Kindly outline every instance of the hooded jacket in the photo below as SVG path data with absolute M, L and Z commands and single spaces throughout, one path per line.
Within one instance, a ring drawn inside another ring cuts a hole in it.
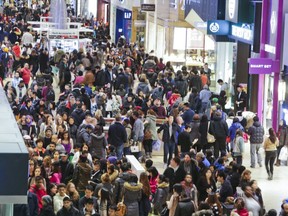
M 166 203 L 167 198 L 169 193 L 169 184 L 165 182 L 161 182 L 163 183 L 159 184 L 155 194 L 154 201 L 153 199 L 154 209 L 158 211 L 156 212 L 161 212 Z
M 244 131 L 244 129 L 240 122 L 237 122 L 233 123 L 229 129 L 229 135 L 232 142 L 236 136 L 236 131 L 239 129 L 243 131 Z
M 105 133 L 100 134 L 102 135 L 97 135 L 93 133 L 91 133 L 91 140 L 90 147 L 89 145 L 91 155 L 95 155 L 100 158 L 105 158 L 105 150 L 107 145 L 107 141 L 105 135 Z
M 145 129 L 147 129 L 151 131 L 152 133 L 152 140 L 156 140 L 158 139 L 156 125 L 156 116 L 149 114 L 147 114 L 146 119 L 147 123 L 145 125 Z
M 139 202 L 141 199 L 142 193 L 141 188 L 142 190 L 142 184 L 140 183 L 131 183 L 125 182 L 124 185 L 123 190 L 124 204 L 126 205 L 127 209 L 127 211 L 126 216 L 139 216 Z
M 216 137 L 224 137 L 228 136 L 228 127 L 226 121 L 221 119 L 221 117 L 215 116 L 214 119 L 215 120 L 211 122 L 210 127 L 210 133 Z
M 149 88 L 148 84 L 145 82 L 140 82 L 137 87 L 136 92 L 137 95 L 141 90 L 143 93 L 143 94 L 148 95 L 150 91 Z
M 253 144 L 262 144 L 264 140 L 264 132 L 265 134 L 263 126 L 261 126 L 260 122 L 254 122 L 252 126 L 248 129 L 248 133 L 250 136 L 250 143 Z
M 115 186 L 113 192 L 113 204 L 116 204 L 121 201 L 122 196 L 120 195 L 122 195 L 122 191 L 124 183 L 129 180 L 130 174 L 126 172 L 122 173 L 121 173 L 117 179 L 115 181 Z

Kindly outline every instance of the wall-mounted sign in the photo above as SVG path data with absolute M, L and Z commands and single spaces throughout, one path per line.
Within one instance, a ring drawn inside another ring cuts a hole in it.
M 226 4 L 225 19 L 230 21 L 233 22 L 237 23 L 238 21 L 238 12 L 239 4 L 239 0 L 226 0 Z
M 132 18 L 132 12 L 128 11 L 125 11 L 124 14 L 124 19 L 129 20 L 133 19 Z
M 141 11 L 143 11 L 154 12 L 155 10 L 155 4 L 141 4 Z
M 225 20 L 212 20 L 207 22 L 207 34 L 220 35 L 228 35 L 230 31 L 230 22 Z
M 277 61 L 273 61 L 272 59 L 268 58 L 250 58 L 249 61 L 249 74 L 271 74 L 271 73 L 279 70 L 279 62 Z
M 239 41 L 241 41 L 247 43 L 253 43 L 253 35 L 254 37 L 253 25 L 249 24 L 244 24 L 240 25 L 232 24 L 231 27 L 231 33 L 230 37 Z

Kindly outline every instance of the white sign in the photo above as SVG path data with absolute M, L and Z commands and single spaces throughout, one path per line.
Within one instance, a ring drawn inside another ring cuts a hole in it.
M 209 28 L 211 32 L 216 33 L 219 31 L 220 27 L 218 23 L 214 22 L 212 22 L 209 27 Z
M 270 46 L 272 45 L 265 44 L 265 46 L 264 50 L 269 53 L 274 54 L 276 54 L 276 47 L 274 46 Z
M 232 33 L 231 31 L 232 36 L 242 39 L 249 41 L 253 41 L 253 31 L 251 29 L 247 28 L 239 27 L 241 26 L 232 25 Z
M 231 19 L 233 19 L 235 15 L 236 5 L 236 0 L 229 0 L 228 11 L 230 20 Z
M 274 34 L 276 30 L 277 24 L 276 12 L 274 10 L 271 15 L 270 23 L 271 33 Z

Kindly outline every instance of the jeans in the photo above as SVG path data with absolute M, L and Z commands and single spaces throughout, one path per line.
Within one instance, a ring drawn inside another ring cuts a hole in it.
M 202 102 L 201 104 L 201 108 L 199 113 L 205 113 L 208 105 L 208 102 Z
M 124 144 L 117 146 L 115 146 L 117 159 L 120 160 L 122 159 L 123 152 L 124 146 Z
M 170 142 L 168 143 L 164 143 L 164 163 L 169 164 L 175 149 L 175 144 L 174 142 Z M 168 161 L 167 159 L 168 153 L 169 155 Z
M 266 151 L 265 154 L 265 165 L 267 173 L 269 174 L 269 171 L 273 176 L 273 170 L 274 170 L 273 168 L 275 160 L 277 156 L 277 150 L 273 151 Z M 270 164 L 270 168 L 269 170 L 269 166 Z
M 123 150 L 124 155 L 126 156 L 127 155 L 131 155 L 130 147 L 124 147 Z
M 251 162 L 251 166 L 254 167 L 255 167 L 255 160 L 256 160 L 255 156 L 257 153 L 257 160 L 259 165 L 261 165 L 262 161 L 262 157 L 260 153 L 259 154 L 259 150 L 262 146 L 262 144 L 252 144 L 251 142 L 250 146 L 250 150 Z

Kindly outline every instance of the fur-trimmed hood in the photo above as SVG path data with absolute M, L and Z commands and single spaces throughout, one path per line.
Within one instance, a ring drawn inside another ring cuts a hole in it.
M 208 209 L 209 210 L 204 209 L 203 210 L 197 211 L 197 212 L 192 214 L 192 216 L 213 216 L 214 215 L 212 210 Z
M 109 176 L 110 181 L 113 182 L 115 181 L 118 176 L 119 173 L 118 170 L 114 170 L 114 172 L 110 175 Z
M 158 183 L 158 188 L 168 188 L 169 187 L 169 183 L 163 182 L 159 184 Z
M 125 182 L 124 184 L 124 188 L 131 191 L 137 191 L 141 190 L 143 185 L 141 183 L 135 184 L 137 183 L 131 183 Z

